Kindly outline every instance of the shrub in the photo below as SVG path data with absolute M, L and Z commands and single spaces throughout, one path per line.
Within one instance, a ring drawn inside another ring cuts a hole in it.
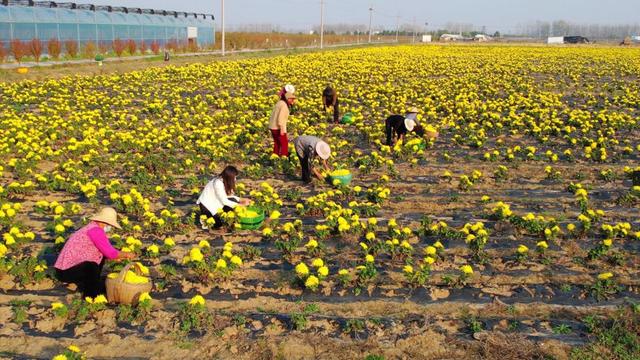
M 135 41 L 131 39 L 130 38 L 127 42 L 127 49 L 130 55 L 134 55 L 136 53 L 137 45 Z
M 193 42 L 189 42 L 188 45 L 188 51 L 191 52 L 196 52 L 198 51 L 198 47 L 197 40 L 196 42 L 194 38 Z
M 115 53 L 118 57 L 121 57 L 125 50 L 127 45 L 124 41 L 118 38 L 113 41 L 113 49 Z
M 96 44 L 90 41 L 84 45 L 83 54 L 85 58 L 89 58 L 89 59 L 93 58 L 96 54 Z
M 0 62 L 4 62 L 6 58 L 7 54 L 7 52 L 2 43 L 0 43 Z
M 21 41 L 21 40 L 15 39 L 10 42 L 10 48 L 11 54 L 18 63 L 20 63 L 21 59 L 25 56 L 27 51 L 27 47 L 24 42 Z
M 29 43 L 29 51 L 30 53 L 34 58 L 36 62 L 39 62 L 42 54 L 42 47 L 43 49 L 42 43 L 39 39 L 33 38 Z
M 142 42 L 141 40 L 138 47 L 141 54 L 145 54 L 147 51 L 147 46 L 144 40 Z
M 74 40 L 67 40 L 64 42 L 66 54 L 70 57 L 73 58 L 77 57 L 78 53 L 78 45 L 76 41 Z
M 178 50 L 178 44 L 177 40 L 173 39 L 171 39 L 166 43 L 165 48 L 170 51 L 175 52 Z
M 178 44 L 178 51 L 181 53 L 185 53 L 188 51 L 189 47 L 189 43 L 186 41 L 179 41 Z
M 58 59 L 61 53 L 61 44 L 59 40 L 54 38 L 52 38 L 47 42 L 48 54 L 49 56 L 54 59 Z
M 151 47 L 151 51 L 156 55 L 158 55 L 160 52 L 160 46 L 159 42 L 154 40 L 151 44 L 150 47 Z
M 109 53 L 109 44 L 105 42 L 100 42 L 102 43 L 98 43 L 98 50 L 100 50 L 100 54 L 104 55 L 108 55 L 106 54 Z

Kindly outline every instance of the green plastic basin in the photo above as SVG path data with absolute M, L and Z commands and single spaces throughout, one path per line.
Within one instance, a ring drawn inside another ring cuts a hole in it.
M 246 210 L 254 211 L 260 215 L 253 217 L 242 217 L 238 216 L 238 221 L 242 229 L 249 230 L 254 230 L 260 228 L 265 219 L 265 215 L 261 208 L 254 207 L 250 206 Z
M 353 114 L 351 113 L 345 113 L 341 120 L 342 125 L 343 124 L 352 124 L 353 122 Z
M 352 180 L 353 176 L 353 174 L 349 173 L 351 174 L 339 176 L 330 176 L 330 183 L 333 184 L 334 180 L 339 180 L 341 185 L 345 186 L 349 185 Z

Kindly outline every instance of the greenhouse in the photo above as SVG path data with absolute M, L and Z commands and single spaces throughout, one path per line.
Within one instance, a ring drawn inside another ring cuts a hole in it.
M 59 3 L 47 1 L 7 0 L 0 0 L 0 43 L 7 49 L 12 40 L 30 41 L 35 38 L 45 42 L 55 39 L 61 42 L 75 40 L 80 47 L 91 41 L 98 46 L 109 46 L 117 39 L 126 41 L 131 40 L 148 47 L 155 43 L 164 46 L 171 42 L 208 47 L 215 43 L 214 28 L 214 16 L 209 14 L 200 14 L 150 9 L 131 8 L 69 3 Z

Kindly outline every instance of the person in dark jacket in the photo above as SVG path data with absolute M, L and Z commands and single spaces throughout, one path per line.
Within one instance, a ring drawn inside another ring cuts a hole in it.
M 393 147 L 398 140 L 403 141 L 406 134 L 410 132 L 415 132 L 417 135 L 422 137 L 424 134 L 424 130 L 422 126 L 417 123 L 416 117 L 418 110 L 414 107 L 409 110 L 405 116 L 399 115 L 390 115 L 385 121 L 385 126 L 386 144 Z
M 336 90 L 331 87 L 332 86 L 327 86 L 324 90 L 322 94 L 323 109 L 326 113 L 328 107 L 333 107 L 333 122 L 338 124 L 339 120 L 339 101 Z

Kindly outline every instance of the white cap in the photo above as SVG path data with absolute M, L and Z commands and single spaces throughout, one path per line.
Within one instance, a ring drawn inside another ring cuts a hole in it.
M 415 128 L 416 124 L 415 120 L 411 119 L 405 118 L 404 123 L 406 128 L 410 133 Z
M 316 145 L 315 149 L 317 154 L 321 159 L 326 160 L 330 157 L 331 153 L 331 151 L 330 147 L 327 143 L 323 141 L 319 141 Z
M 293 85 L 289 84 L 286 84 L 284 88 L 286 92 L 292 93 L 292 95 L 295 91 L 295 87 Z

